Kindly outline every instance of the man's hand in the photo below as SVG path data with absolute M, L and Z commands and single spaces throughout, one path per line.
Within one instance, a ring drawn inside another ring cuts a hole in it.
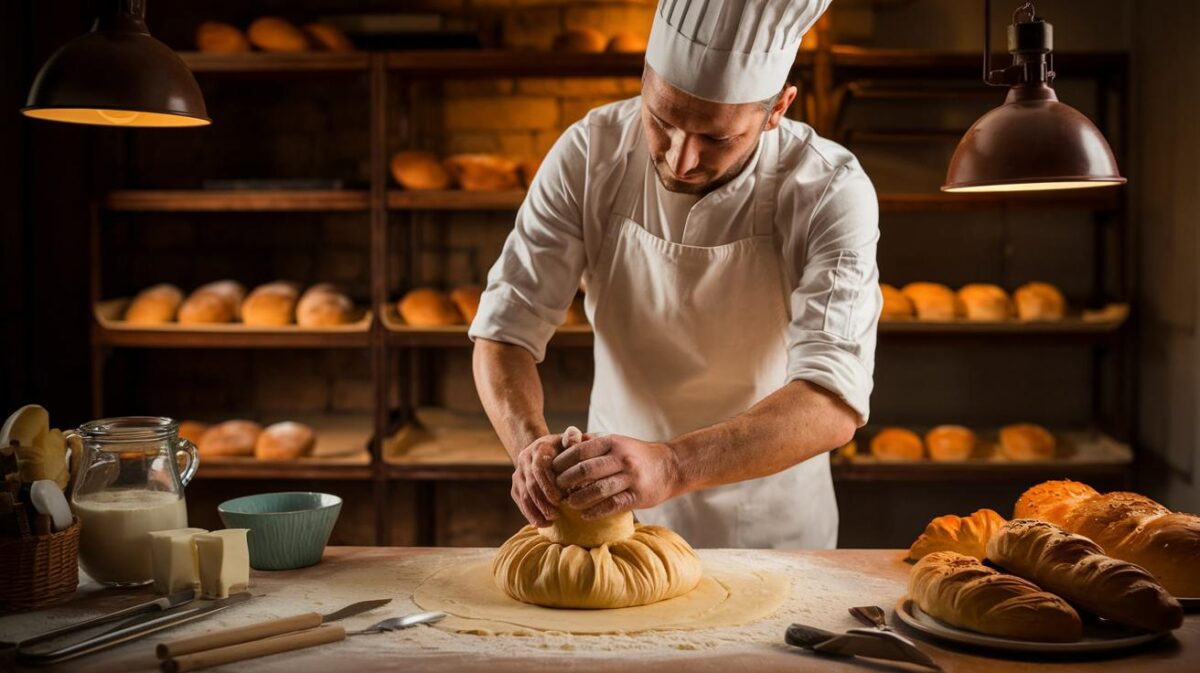
M 551 468 L 552 462 L 562 446 L 562 435 L 550 434 L 539 438 L 528 445 L 517 454 L 512 480 L 512 498 L 530 524 L 538 528 L 548 526 L 558 515 L 557 505 L 561 500 L 561 492 L 557 486 Z
M 676 495 L 682 479 L 676 455 L 669 445 L 662 443 L 649 443 L 620 435 L 590 436 L 553 458 L 553 470 L 558 474 L 556 482 L 561 493 L 567 493 L 566 504 L 582 512 L 583 519 L 593 519 L 633 509 L 654 506 Z

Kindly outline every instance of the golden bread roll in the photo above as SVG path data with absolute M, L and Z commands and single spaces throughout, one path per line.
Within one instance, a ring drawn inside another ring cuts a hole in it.
M 316 442 L 316 435 L 313 429 L 305 424 L 289 421 L 269 425 L 259 433 L 254 448 L 254 454 L 256 458 L 266 460 L 290 460 L 310 454 Z
M 880 319 L 884 320 L 900 318 L 912 318 L 915 314 L 913 303 L 906 295 L 892 285 L 880 283 L 880 288 L 883 300 Z
M 223 280 L 209 283 L 196 289 L 182 304 L 178 313 L 178 321 L 183 324 L 227 323 L 237 320 L 240 316 L 241 305 L 245 294 L 245 288 L 239 283 L 232 280 Z
M 444 163 L 447 169 L 461 188 L 468 191 L 499 191 L 521 188 L 518 164 L 500 156 L 485 154 L 459 154 L 448 157 Z
M 251 43 L 263 51 L 292 53 L 309 51 L 310 44 L 306 34 L 290 22 L 278 17 L 261 17 L 250 24 L 247 30 L 247 35 Z
M 250 51 L 250 45 L 245 35 L 236 26 L 216 21 L 203 21 L 196 29 L 195 39 L 197 50 L 201 52 L 212 53 L 244 53 Z
M 292 324 L 294 320 L 294 311 L 299 292 L 298 285 L 285 281 L 276 281 L 256 287 L 245 299 L 242 306 L 242 320 L 246 325 L 263 326 L 280 326 Z
M 449 189 L 453 183 L 452 175 L 433 153 L 425 151 L 410 150 L 397 152 L 390 160 L 390 170 L 396 182 L 406 189 L 415 190 L 442 190 Z
M 529 188 L 531 186 L 538 169 L 540 168 L 541 159 L 530 159 L 520 162 L 519 169 L 522 183 L 525 188 Z
M 1013 317 L 1014 311 L 1012 303 L 1007 293 L 999 286 L 988 284 L 977 283 L 966 285 L 959 289 L 957 295 L 965 317 L 970 320 L 991 321 L 998 321 L 1007 320 Z
M 609 41 L 600 31 L 585 27 L 567 30 L 557 35 L 553 43 L 552 49 L 556 51 L 588 53 L 599 53 L 605 51 Z
M 912 461 L 921 460 L 924 456 L 924 448 L 921 438 L 915 433 L 908 429 L 896 427 L 889 427 L 881 430 L 873 437 L 870 443 L 870 452 L 876 459 L 884 461 Z
M 312 44 L 323 50 L 333 52 L 351 52 L 355 50 L 354 45 L 342 31 L 329 24 L 315 22 L 304 25 L 303 29 Z
M 606 50 L 611 53 L 640 53 L 645 52 L 647 45 L 647 40 L 640 35 L 630 32 L 622 32 L 614 34 L 608 42 Z
M 858 455 L 858 446 L 857 441 L 852 439 L 844 445 L 835 450 L 839 457 L 848 458 L 852 458 Z
M 902 293 L 912 302 L 916 318 L 923 320 L 952 320 L 962 315 L 962 310 L 956 294 L 948 287 L 942 284 L 926 282 L 914 282 L 907 285 L 902 289 Z
M 201 438 L 209 426 L 207 424 L 196 421 L 185 420 L 180 422 L 178 428 L 178 436 L 189 441 L 198 446 Z
M 451 291 L 448 298 L 453 302 L 465 320 L 466 324 L 470 325 L 477 314 L 483 290 L 480 286 L 461 286 Z
M 1054 286 L 1047 283 L 1033 282 L 1020 287 L 1014 292 L 1013 297 L 1018 318 L 1024 320 L 1055 320 L 1064 318 L 1066 307 L 1066 301 L 1062 293 Z
M 304 327 L 326 327 L 348 324 L 353 319 L 354 306 L 350 298 L 334 285 L 327 283 L 321 283 L 312 286 L 305 291 L 296 304 L 296 323 Z
M 925 436 L 925 445 L 931 460 L 950 462 L 967 460 L 973 452 L 977 441 L 975 433 L 966 427 L 955 425 L 942 425 L 931 429 Z
M 563 326 L 585 326 L 589 324 L 586 314 L 584 299 L 581 295 L 577 295 L 568 307 L 564 320 Z
M 1006 520 L 993 510 L 981 509 L 966 517 L 961 517 L 951 514 L 938 517 L 929 522 L 925 530 L 914 542 L 910 548 L 908 558 L 912 560 L 919 560 L 932 552 L 951 551 L 981 560 L 986 557 L 986 545 L 991 536 L 1005 524 Z
M 245 420 L 230 420 L 210 427 L 202 434 L 197 445 L 201 457 L 215 457 L 250 456 L 254 454 L 255 446 L 262 427 L 257 423 Z
M 1110 557 L 1093 541 L 1081 535 L 1070 533 L 1049 522 L 1019 518 L 1006 524 L 987 542 L 987 560 L 1101 617 L 1129 626 L 1150 631 L 1163 631 L 1177 628 L 1182 624 L 1183 612 L 1179 603 L 1142 567 Z
M 432 327 L 464 324 L 463 317 L 456 306 L 443 292 L 430 288 L 419 288 L 408 292 L 399 302 L 398 309 L 405 322 L 410 326 L 423 327 Z
M 183 299 L 183 295 L 179 288 L 170 284 L 163 283 L 149 287 L 138 293 L 126 309 L 124 315 L 124 321 L 135 324 L 160 324 L 174 321 L 179 307 Z
M 927 555 L 915 564 L 909 575 L 908 590 L 911 598 L 923 612 L 953 626 L 989 635 L 1025 640 L 1052 642 L 1075 642 L 1082 636 L 1082 623 L 1077 612 L 1064 600 L 1019 577 L 1001 573 L 984 565 L 977 559 L 950 551 L 939 551 Z
M 1055 480 L 1041 483 L 1028 489 L 1019 498 L 1014 509 L 1013 517 L 1017 519 L 1040 519 L 1065 527 L 1068 516 L 1073 509 L 1083 502 L 1100 494 L 1088 485 L 1076 481 L 1066 480 Z
M 999 430 L 999 443 L 1002 454 L 1011 460 L 1018 461 L 1025 461 L 1048 460 L 1055 457 L 1056 447 L 1055 437 L 1046 429 L 1036 424 L 1023 423 L 1005 426 Z

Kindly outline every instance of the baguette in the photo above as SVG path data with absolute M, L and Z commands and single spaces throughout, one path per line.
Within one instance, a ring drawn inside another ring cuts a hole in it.
M 1104 618 L 1129 626 L 1155 632 L 1178 628 L 1182 623 L 1183 613 L 1180 604 L 1145 570 L 1139 566 L 1107 556 L 1095 542 L 1083 536 L 1070 533 L 1049 522 L 1020 518 L 1003 526 L 987 545 L 987 560 Z
M 941 551 L 929 554 L 915 564 L 909 575 L 909 593 L 913 601 L 926 613 L 953 626 L 989 635 L 1044 642 L 1075 642 L 1082 636 L 1082 623 L 1076 611 L 1062 599 L 1021 578 L 1001 573 L 982 564 L 979 560 L 950 551 Z
M 1004 525 L 1005 521 L 998 513 L 989 509 L 981 509 L 964 518 L 953 514 L 937 517 L 928 524 L 925 530 L 914 542 L 910 549 L 908 559 L 918 560 L 931 553 L 942 551 L 952 551 L 981 560 L 985 557 L 987 543 L 991 536 Z

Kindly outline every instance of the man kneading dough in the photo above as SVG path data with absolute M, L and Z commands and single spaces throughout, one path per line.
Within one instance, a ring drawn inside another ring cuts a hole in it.
M 530 523 L 541 528 L 560 516 L 559 504 L 580 510 L 586 519 L 634 509 L 642 522 L 667 526 L 698 547 L 828 548 L 836 545 L 837 513 L 827 452 L 849 440 L 868 415 L 880 297 L 876 259 L 878 205 L 872 185 L 853 154 L 785 116 L 798 91 L 786 81 L 802 36 L 831 0 L 659 0 L 647 51 L 641 96 L 594 109 L 559 138 L 537 174 L 487 285 L 473 326 L 475 381 L 490 418 L 515 463 L 512 496 Z M 595 372 L 586 440 L 559 454 L 560 436 L 548 433 L 537 367 L 582 278 L 587 288 L 585 309 L 595 332 Z

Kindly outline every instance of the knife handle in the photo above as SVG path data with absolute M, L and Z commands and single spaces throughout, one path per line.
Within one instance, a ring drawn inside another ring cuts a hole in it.
M 159 659 L 164 660 L 196 652 L 220 648 L 288 633 L 312 629 L 321 625 L 323 620 L 322 615 L 312 612 L 239 627 L 231 628 L 197 636 L 165 642 L 157 645 L 156 652 Z
M 792 624 L 786 629 L 785 636 L 785 640 L 788 644 L 806 649 L 812 649 L 816 646 L 836 636 L 837 634 L 814 627 L 798 624 Z
M 307 630 L 198 652 L 164 660 L 161 664 L 161 670 L 165 673 L 179 673 L 291 651 L 344 640 L 346 636 L 345 629 L 339 625 L 327 625 Z

